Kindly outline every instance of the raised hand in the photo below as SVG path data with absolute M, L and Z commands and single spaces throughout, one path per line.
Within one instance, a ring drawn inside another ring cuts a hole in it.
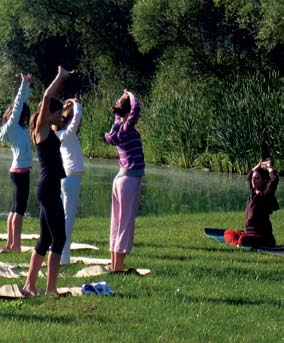
M 31 82 L 32 78 L 32 74 L 28 73 L 29 74 L 24 74 L 22 73 L 20 74 L 21 76 L 22 81 Z
M 75 70 L 73 70 L 69 71 L 65 69 L 61 66 L 58 66 L 58 73 L 61 77 L 65 79 L 66 78 L 70 77 L 70 75 L 75 73 Z

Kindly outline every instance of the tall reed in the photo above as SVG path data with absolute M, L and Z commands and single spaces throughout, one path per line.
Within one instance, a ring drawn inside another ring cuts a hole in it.
M 206 108 L 207 100 L 203 96 L 201 90 L 199 93 L 197 84 L 192 84 L 186 83 L 181 89 L 181 85 L 176 87 L 169 86 L 168 88 L 159 84 L 152 92 L 150 102 L 145 110 L 145 117 L 143 123 L 145 131 L 146 141 L 146 155 L 148 159 L 154 162 L 181 166 L 182 167 L 191 167 L 195 158 L 204 150 L 204 144 L 207 140 L 208 128 L 210 117 L 210 111 Z
M 267 78 L 260 74 L 243 77 L 237 77 L 235 81 L 228 84 L 222 84 L 216 92 L 212 125 L 212 129 L 211 142 L 217 151 L 225 152 L 228 156 L 236 171 L 240 173 L 244 173 L 261 158 L 273 157 L 279 159 L 283 159 L 284 122 L 283 101 L 283 83 L 277 75 L 271 75 Z
M 115 100 L 119 93 L 120 92 L 105 92 L 102 94 L 99 92 L 94 92 L 82 98 L 83 110 L 83 117 L 80 129 L 80 138 L 83 151 L 85 156 L 92 157 L 97 157 L 110 158 L 115 156 L 116 152 L 114 148 L 106 143 L 104 137 L 105 132 L 110 129 L 113 121 L 113 116 L 110 110 L 111 106 Z
M 277 75 L 264 76 L 259 74 L 240 77 L 225 83 L 216 83 L 211 80 L 186 77 L 177 79 L 174 71 L 165 70 L 164 73 L 159 74 L 153 83 L 151 92 L 148 96 L 140 97 L 142 114 L 138 127 L 142 135 L 146 162 L 158 163 L 185 167 L 204 166 L 214 170 L 244 173 L 260 159 L 270 156 L 276 160 L 278 169 L 284 170 L 284 143 L 283 80 Z M 95 157 L 112 158 L 117 156 L 116 150 L 105 143 L 104 133 L 110 129 L 113 119 L 110 109 L 115 100 L 122 92 L 123 87 L 113 87 L 106 90 L 97 90 L 83 98 L 83 108 L 84 112 L 80 135 L 83 151 L 86 156 Z

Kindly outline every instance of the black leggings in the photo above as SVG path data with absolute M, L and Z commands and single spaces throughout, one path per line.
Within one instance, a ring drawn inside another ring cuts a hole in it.
M 65 227 L 65 219 L 63 206 L 61 196 L 61 181 L 59 178 L 41 177 L 38 184 L 37 192 L 37 196 L 40 203 L 40 238 L 35 248 L 35 249 L 39 255 L 44 256 L 49 249 L 53 252 L 61 255 L 66 240 Z
M 29 194 L 30 182 L 30 173 L 28 170 L 27 172 L 21 173 L 17 173 L 11 172 L 10 175 L 14 188 L 13 195 L 13 201 L 12 205 L 11 212 L 20 214 L 20 215 L 24 216 L 27 206 Z

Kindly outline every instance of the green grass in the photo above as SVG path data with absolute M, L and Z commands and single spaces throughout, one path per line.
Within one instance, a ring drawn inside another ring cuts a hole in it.
M 77 279 L 71 276 L 84 265 L 63 266 L 61 273 L 65 276 L 59 279 L 59 287 L 68 286 L 80 286 L 85 282 L 106 280 L 116 295 L 112 297 L 84 296 L 76 297 L 63 297 L 41 296 L 19 300 L 0 300 L 0 342 L 77 342 L 108 343 L 117 342 L 140 343 L 210 342 L 214 343 L 243 342 L 255 343 L 284 342 L 284 296 L 283 267 L 284 257 L 252 252 L 220 244 L 204 236 L 204 227 L 232 227 L 239 228 L 243 222 L 243 213 L 222 212 L 190 215 L 177 215 L 161 217 L 138 217 L 133 253 L 126 258 L 126 267 L 149 268 L 153 270 L 153 275 L 142 277 L 131 275 L 114 275 L 108 274 L 101 277 Z M 75 256 L 108 257 L 108 218 L 77 218 L 73 241 L 99 245 L 100 251 L 77 251 L 71 253 Z M 282 229 L 283 213 L 280 211 L 272 216 L 276 239 L 280 244 L 284 244 L 284 233 Z M 28 262 L 30 257 L 29 253 L 13 254 L 1 254 L 1 261 L 18 262 Z M 38 232 L 38 219 L 26 219 L 24 233 Z M 24 284 L 25 278 L 15 280 L 0 278 L 0 286 L 11 283 Z M 46 279 L 39 279 L 38 288 L 44 288 Z M 5 222 L 1 221 L 2 233 L 5 229 Z M 25 245 L 35 244 L 27 241 Z

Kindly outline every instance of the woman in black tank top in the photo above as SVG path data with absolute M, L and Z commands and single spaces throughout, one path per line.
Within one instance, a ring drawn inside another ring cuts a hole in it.
M 57 99 L 64 82 L 73 72 L 67 71 L 61 67 L 58 67 L 58 74 L 46 91 L 45 91 L 39 112 L 32 116 L 30 123 L 30 131 L 33 141 L 36 146 L 37 153 L 40 165 L 40 175 L 37 190 L 37 195 L 40 206 L 40 238 L 32 254 L 29 271 L 25 285 L 22 291 L 26 295 L 33 295 L 37 294 L 36 283 L 39 271 L 47 251 L 50 250 L 48 257 L 47 268 L 47 282 L 46 293 L 57 293 L 57 280 L 59 271 L 61 254 L 65 243 L 65 222 L 63 206 L 61 198 L 61 179 L 66 176 L 64 170 L 60 152 L 60 142 L 53 130 L 51 129 L 51 125 L 58 125 L 62 119 L 62 103 Z

